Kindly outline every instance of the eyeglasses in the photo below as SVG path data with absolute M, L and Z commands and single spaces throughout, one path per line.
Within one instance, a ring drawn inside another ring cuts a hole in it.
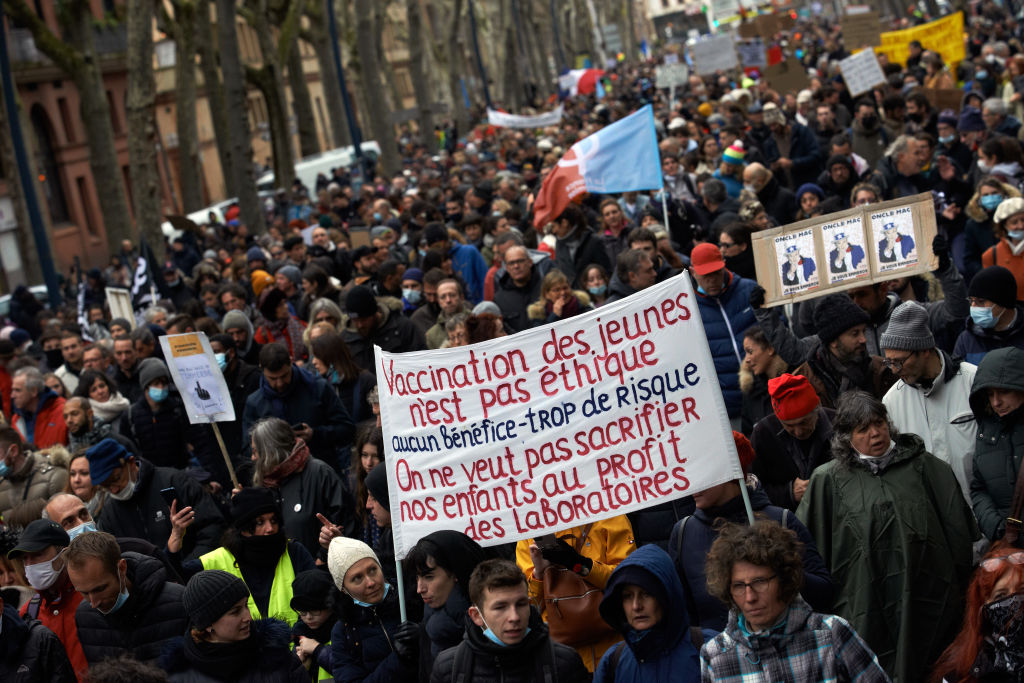
M 887 368 L 896 372 L 901 371 L 908 360 L 917 353 L 913 352 L 900 359 L 893 359 L 887 358 L 883 359 L 883 365 Z
M 728 242 L 722 241 L 718 243 L 719 248 L 724 249 L 730 248 L 736 246 L 736 243 L 732 242 Z
M 296 610 L 300 617 L 304 617 L 318 615 L 325 611 L 324 609 L 318 609 L 314 609 Z
M 1014 565 L 1019 565 L 1024 564 L 1024 551 L 1018 551 L 1005 556 L 989 558 L 981 562 L 981 566 L 985 571 L 990 572 L 997 571 L 1004 561 Z
M 760 595 L 766 592 L 771 581 L 777 578 L 777 574 L 767 577 L 755 579 L 749 582 L 735 582 L 730 587 L 731 594 L 737 599 L 745 595 L 748 588 L 754 591 L 754 593 Z

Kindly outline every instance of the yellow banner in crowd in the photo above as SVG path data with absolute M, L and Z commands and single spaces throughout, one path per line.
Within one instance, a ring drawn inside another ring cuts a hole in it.
M 963 12 L 957 12 L 949 16 L 912 28 L 896 31 L 881 33 L 881 45 L 874 47 L 876 53 L 885 53 L 891 62 L 905 64 L 909 54 L 909 43 L 914 40 L 918 40 L 926 50 L 934 51 L 940 54 L 947 65 L 954 66 L 966 57 L 963 34 L 964 25 Z

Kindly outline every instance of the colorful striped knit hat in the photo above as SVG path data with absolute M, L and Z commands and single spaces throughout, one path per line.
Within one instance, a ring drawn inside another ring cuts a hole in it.
M 722 157 L 723 162 L 738 165 L 742 165 L 744 161 L 745 152 L 741 141 L 737 140 L 725 150 Z

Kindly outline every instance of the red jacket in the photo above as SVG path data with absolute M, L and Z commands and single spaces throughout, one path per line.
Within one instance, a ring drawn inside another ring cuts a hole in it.
M 63 416 L 63 408 L 66 400 L 58 396 L 50 389 L 46 389 L 40 396 L 32 433 L 28 433 L 28 425 L 22 411 L 15 409 L 11 424 L 22 436 L 25 440 L 33 444 L 38 449 L 43 449 L 55 445 L 68 445 L 68 431 Z
M 45 598 L 38 594 L 22 607 L 19 613 L 23 616 L 31 610 L 41 623 L 55 633 L 63 645 L 76 676 L 82 681 L 87 671 L 88 665 L 78 635 L 75 619 L 76 610 L 83 599 L 82 594 L 76 591 L 65 571 L 51 591 L 45 591 Z

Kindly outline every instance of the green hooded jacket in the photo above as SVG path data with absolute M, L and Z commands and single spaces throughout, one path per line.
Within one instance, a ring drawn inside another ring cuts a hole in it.
M 931 665 L 960 629 L 964 596 L 972 569 L 972 542 L 980 537 L 975 520 L 950 467 L 928 453 L 917 435 L 903 434 L 895 436 L 895 452 L 889 465 L 876 475 L 852 453 L 835 454 L 836 459 L 815 469 L 796 514 L 810 530 L 839 590 L 832 612 L 848 620 L 875 652 L 879 661 L 895 682 L 922 681 Z
M 1024 349 L 1009 347 L 989 352 L 980 362 L 971 389 L 970 404 L 978 424 L 970 489 L 972 505 L 982 532 L 991 540 L 999 539 L 1005 531 L 1005 520 L 1009 513 L 1016 479 L 1024 453 L 1024 406 L 1000 418 L 989 407 L 987 391 L 990 387 L 1024 391 Z

